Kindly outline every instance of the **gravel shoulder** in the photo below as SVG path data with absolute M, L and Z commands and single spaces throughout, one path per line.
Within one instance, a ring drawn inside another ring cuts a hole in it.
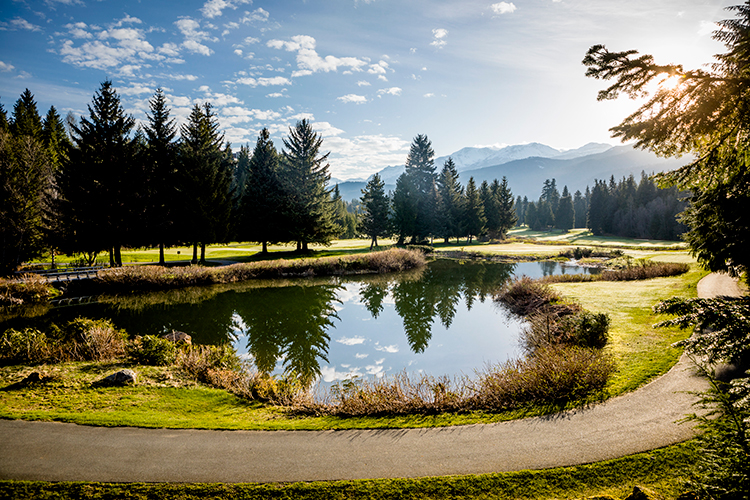
M 690 392 L 706 389 L 707 381 L 697 376 L 688 358 L 684 356 L 669 372 L 636 391 L 587 408 L 546 416 L 494 424 L 425 429 L 320 431 L 221 431 L 91 427 L 52 422 L 0 421 L 0 479 L 63 481 L 145 482 L 278 482 L 434 476 L 487 473 L 566 466 L 595 462 L 670 445 L 692 437 L 695 433 L 689 425 L 677 423 L 692 407 L 695 398 Z M 740 291 L 732 278 L 711 274 L 698 283 L 698 296 L 738 295 Z

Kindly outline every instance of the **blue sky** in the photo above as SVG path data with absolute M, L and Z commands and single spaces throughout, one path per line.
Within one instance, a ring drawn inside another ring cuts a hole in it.
M 112 79 L 127 111 L 142 121 L 155 88 L 164 88 L 175 118 L 183 121 L 194 103 L 208 101 L 214 104 L 226 137 L 237 150 L 241 144 L 254 145 L 259 129 L 268 126 L 278 148 L 290 125 L 307 117 L 324 137 L 324 148 L 330 151 L 330 171 L 337 179 L 362 178 L 386 166 L 404 163 L 413 136 L 427 133 L 439 157 L 465 147 L 539 142 L 561 149 L 577 148 L 589 142 L 612 142 L 608 130 L 636 107 L 637 101 L 596 102 L 596 92 L 605 84 L 585 78 L 581 61 L 590 45 L 602 43 L 612 50 L 634 49 L 655 55 L 659 63 L 681 62 L 688 68 L 699 67 L 724 48 L 710 38 L 714 20 L 732 17 L 722 9 L 741 0 L 516 0 L 512 2 L 417 0 L 203 0 L 191 1 L 3 0 L 0 6 L 0 101 L 8 112 L 25 87 L 34 93 L 42 115 L 53 104 L 64 117 L 69 111 L 80 117 L 102 81 Z

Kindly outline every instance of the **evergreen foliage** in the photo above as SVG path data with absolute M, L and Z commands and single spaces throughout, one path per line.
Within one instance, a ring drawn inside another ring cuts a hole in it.
M 657 65 L 651 55 L 638 55 L 638 51 L 611 52 L 603 45 L 591 46 L 582 63 L 588 67 L 586 75 L 594 78 L 615 81 L 609 87 L 599 92 L 598 100 L 614 99 L 623 94 L 632 97 L 647 96 L 650 82 L 671 78 L 677 85 L 661 85 L 640 108 L 612 129 L 613 135 L 625 141 L 635 140 L 638 147 L 646 148 L 665 156 L 692 154 L 695 160 L 679 169 L 656 175 L 660 184 L 692 191 L 691 203 L 707 207 L 706 200 L 716 200 L 732 191 L 732 184 L 742 184 L 747 173 L 750 144 L 750 94 L 746 91 L 750 77 L 750 1 L 726 9 L 737 14 L 735 18 L 716 22 L 719 27 L 712 37 L 726 46 L 727 52 L 715 56 L 715 62 L 706 70 L 684 70 L 680 64 Z M 709 221 L 691 233 L 690 249 L 703 265 L 712 269 L 722 269 L 736 275 L 747 273 L 746 257 L 750 252 L 740 229 L 749 225 L 750 213 L 746 210 L 728 212 L 721 210 L 713 213 Z M 691 223 L 699 220 L 689 216 L 685 220 Z M 731 249 L 717 254 L 716 250 Z M 716 230 L 705 230 L 714 225 Z M 726 227 L 737 228 L 726 232 Z M 718 240 L 714 245 L 708 239 Z
M 42 136 L 42 122 L 33 95 L 27 87 L 15 103 L 10 124 L 10 133 L 17 137 L 24 136 L 29 136 L 37 140 L 41 140 Z
M 412 243 L 420 243 L 433 233 L 435 226 L 436 194 L 435 187 L 435 180 L 434 151 L 430 142 L 426 135 L 418 134 L 413 141 L 405 165 L 405 173 L 409 179 L 413 190 L 416 211 L 414 224 L 411 231 Z
M 470 244 L 473 237 L 477 237 L 482 234 L 485 229 L 486 223 L 486 219 L 484 214 L 484 210 L 479 191 L 476 187 L 473 177 L 470 177 L 465 189 L 464 214 L 464 232 Z
M 392 221 L 392 228 L 398 239 L 396 244 L 403 245 L 407 237 L 412 235 L 416 232 L 417 210 L 417 196 L 410 177 L 405 172 L 398 177 L 396 187 L 392 195 L 392 206 L 393 210 Z
M 280 177 L 279 155 L 271 139 L 268 129 L 264 128 L 260 132 L 252 155 L 249 159 L 247 178 L 242 189 L 243 193 L 240 205 L 240 213 L 237 224 L 237 234 L 241 240 L 257 241 L 262 243 L 262 252 L 267 253 L 267 244 L 285 241 L 282 209 L 283 199 L 283 190 Z M 240 162 L 243 162 L 244 153 L 240 154 Z
M 560 199 L 555 216 L 555 228 L 565 231 L 574 228 L 575 218 L 575 212 L 572 197 L 568 194 L 564 194 Z M 564 191 L 567 192 L 567 186 Z
M 82 117 L 78 125 L 72 125 L 74 146 L 70 151 L 69 158 L 65 159 L 57 180 L 60 192 L 60 199 L 57 208 L 61 216 L 61 249 L 67 253 L 97 253 L 102 250 L 110 250 L 110 266 L 122 265 L 120 251 L 122 245 L 127 243 L 140 214 L 134 214 L 130 211 L 138 205 L 133 199 L 142 180 L 132 173 L 136 156 L 135 144 L 130 136 L 136 121 L 125 113 L 120 103 L 120 99 L 110 81 L 104 81 L 94 96 L 88 118 Z
M 231 156 L 227 157 L 228 150 L 222 151 L 224 137 L 219 131 L 218 122 L 210 104 L 201 105 L 196 104 L 192 110 L 187 123 L 181 127 L 181 140 L 178 154 L 179 164 L 178 184 L 180 205 L 180 218 L 178 223 L 182 240 L 193 244 L 193 263 L 197 263 L 197 244 L 201 245 L 200 263 L 205 263 L 205 245 L 223 241 L 227 238 L 232 204 L 231 187 Z
M 389 212 L 389 204 L 388 199 L 385 193 L 385 184 L 377 172 L 362 191 L 361 203 L 363 209 L 360 229 L 362 233 L 371 239 L 371 244 L 370 249 L 377 245 L 377 237 L 386 237 L 390 235 L 390 227 L 388 218 Z
M 289 137 L 283 140 L 285 148 L 282 153 L 281 174 L 285 197 L 285 222 L 292 241 L 296 241 L 298 250 L 307 251 L 309 243 L 329 244 L 338 231 L 334 221 L 333 203 L 327 184 L 330 179 L 327 160 L 329 152 L 321 156 L 322 137 L 317 134 L 307 120 L 303 119 L 290 129 Z
M 462 235 L 463 189 L 459 181 L 459 175 L 453 160 L 450 156 L 445 162 L 443 167 L 437 179 L 438 202 L 436 231 L 437 235 L 444 238 L 445 243 L 448 243 L 450 238 L 457 238 Z
M 502 177 L 502 182 L 498 183 L 496 178 L 493 182 L 491 187 L 494 195 L 498 200 L 499 210 L 499 224 L 497 228 L 497 236 L 502 239 L 505 239 L 507 232 L 517 224 L 518 218 L 514 204 L 513 196 L 505 176 Z
M 142 159 L 144 176 L 147 181 L 142 185 L 144 206 L 144 233 L 141 242 L 145 244 L 158 244 L 160 249 L 160 264 L 164 265 L 164 245 L 176 243 L 177 235 L 173 224 L 178 208 L 177 186 L 178 182 L 177 145 L 175 141 L 177 131 L 166 102 L 166 98 L 161 88 L 157 90 L 149 103 L 148 122 L 144 128 L 146 142 Z

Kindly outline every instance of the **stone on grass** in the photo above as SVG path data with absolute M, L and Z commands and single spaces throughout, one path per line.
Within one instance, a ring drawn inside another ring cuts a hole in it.
M 189 345 L 191 344 L 191 336 L 186 333 L 172 330 L 174 331 L 170 332 L 160 337 L 171 341 L 175 343 L 181 343 Z
M 136 382 L 136 374 L 133 370 L 127 369 L 123 369 L 108 376 L 103 379 L 99 382 L 99 385 L 108 386 L 117 386 L 134 385 Z

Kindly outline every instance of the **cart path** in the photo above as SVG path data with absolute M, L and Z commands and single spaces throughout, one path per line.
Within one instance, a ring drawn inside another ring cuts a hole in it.
M 684 356 L 669 372 L 636 391 L 588 408 L 547 416 L 501 423 L 428 429 L 314 431 L 223 431 L 93 427 L 51 422 L 0 421 L 0 479 L 63 481 L 145 482 L 277 482 L 433 476 L 498 472 L 566 466 L 601 461 L 677 443 L 693 436 L 692 427 L 675 423 L 691 410 L 695 397 L 687 392 L 706 389 L 708 383 L 696 375 L 689 361 Z M 736 295 L 735 282 L 726 276 L 711 274 L 698 284 L 698 296 Z

